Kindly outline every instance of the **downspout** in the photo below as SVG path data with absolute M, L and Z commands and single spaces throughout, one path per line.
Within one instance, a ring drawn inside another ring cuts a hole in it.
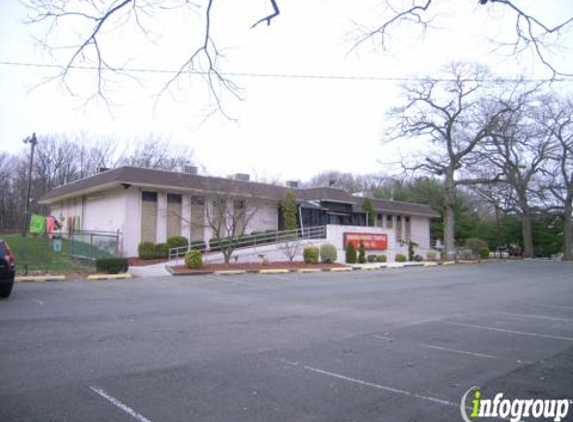
M 302 236 L 304 236 L 304 231 L 302 215 L 302 209 L 300 205 L 298 207 L 300 223 L 301 233 Z

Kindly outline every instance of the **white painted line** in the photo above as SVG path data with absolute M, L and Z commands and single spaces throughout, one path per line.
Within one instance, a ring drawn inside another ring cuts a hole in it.
M 533 305 L 538 306 L 547 307 L 560 309 L 573 310 L 573 306 L 569 306 L 550 304 L 542 304 L 536 303 Z
M 449 352 L 454 353 L 483 358 L 499 360 L 506 360 L 515 361 L 513 359 L 501 357 L 483 353 L 454 349 L 426 344 L 421 344 L 422 347 L 436 350 Z M 519 360 L 515 360 L 518 364 L 533 364 L 529 361 Z
M 43 303 L 45 302 L 32 298 L 31 300 L 41 305 L 45 304 Z
M 462 323 L 450 321 L 442 321 L 443 323 L 456 326 L 487 330 L 498 332 L 520 335 L 542 338 L 558 340 L 571 341 L 573 342 L 573 338 L 569 337 L 560 336 L 543 334 L 538 333 L 526 332 L 512 330 L 471 324 Z
M 327 376 L 343 380 L 349 382 L 374 388 L 392 393 L 415 398 L 443 405 L 454 407 L 459 407 L 459 403 L 455 403 L 445 400 L 428 396 L 422 395 L 408 391 L 366 381 L 331 372 L 305 365 L 299 365 L 304 369 Z M 299 366 L 298 362 L 292 362 L 284 361 L 287 363 L 294 366 Z
M 94 386 L 90 386 L 89 388 L 96 393 L 110 402 L 114 405 L 130 415 L 141 422 L 152 422 L 134 410 L 113 397 L 111 396 L 103 390 L 99 388 Z
M 573 322 L 573 319 L 554 317 L 532 314 L 525 314 L 508 312 L 498 311 L 490 311 L 493 313 L 504 315 L 512 316 L 530 319 L 538 319 L 554 321 L 567 322 Z
M 394 339 L 390 337 L 386 336 L 378 335 L 372 335 L 373 338 L 377 339 L 390 341 L 394 341 Z

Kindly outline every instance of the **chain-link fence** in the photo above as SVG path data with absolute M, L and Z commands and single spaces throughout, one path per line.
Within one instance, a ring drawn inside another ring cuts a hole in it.
M 120 240 L 121 234 L 119 231 L 115 232 L 91 231 L 73 232 L 69 237 L 69 255 L 75 258 L 94 260 L 98 258 L 112 257 L 120 255 Z

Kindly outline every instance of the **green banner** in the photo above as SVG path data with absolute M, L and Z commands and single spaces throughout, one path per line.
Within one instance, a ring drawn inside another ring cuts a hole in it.
M 46 231 L 46 218 L 40 215 L 34 214 L 32 214 L 30 222 L 30 227 L 29 229 L 30 233 L 40 234 L 44 234 Z

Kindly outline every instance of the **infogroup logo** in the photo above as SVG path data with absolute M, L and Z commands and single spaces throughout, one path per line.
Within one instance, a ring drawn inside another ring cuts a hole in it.
M 480 418 L 498 418 L 510 420 L 512 422 L 519 422 L 524 418 L 533 418 L 537 419 L 542 418 L 546 420 L 551 419 L 555 422 L 561 421 L 568 415 L 571 400 L 565 399 L 553 399 L 549 400 L 535 399 L 504 399 L 504 393 L 496 393 L 493 399 L 483 399 L 481 389 L 477 387 L 472 387 L 463 395 L 460 406 L 462 418 L 465 422 L 474 422 Z M 469 398 L 472 403 L 467 403 Z

